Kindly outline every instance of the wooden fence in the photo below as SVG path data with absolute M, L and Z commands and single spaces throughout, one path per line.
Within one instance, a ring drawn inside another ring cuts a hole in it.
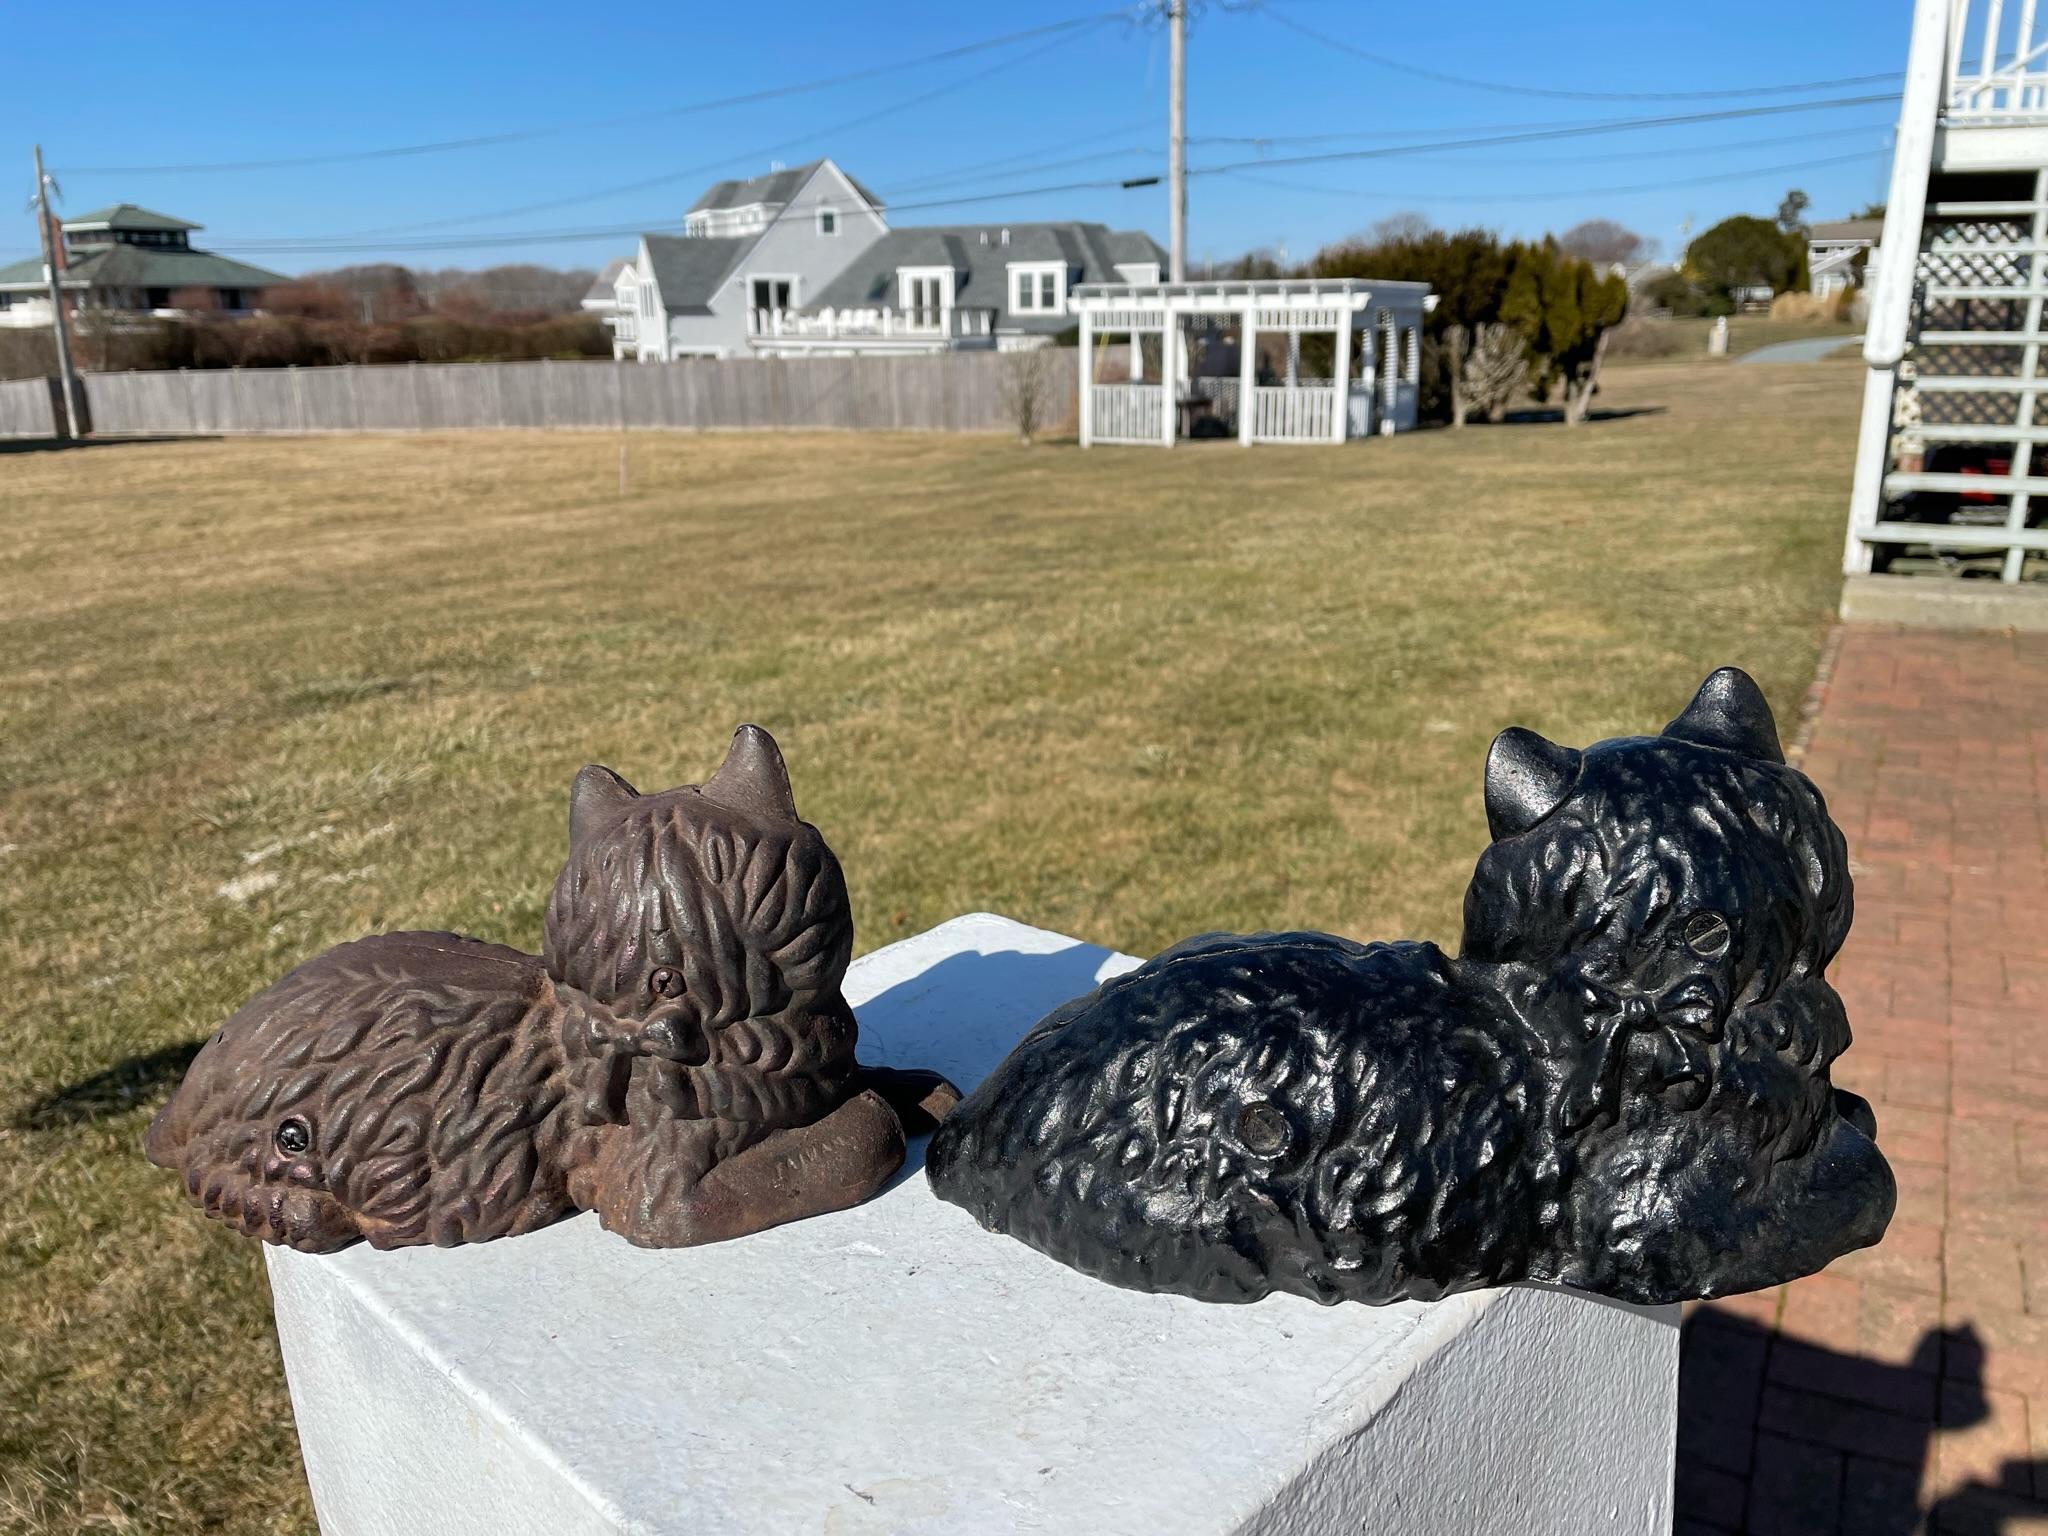
M 665 364 L 582 360 L 98 373 L 82 377 L 93 429 L 103 435 L 359 432 L 457 429 L 1014 431 L 1016 415 L 1007 398 L 1022 373 L 1011 353 L 962 352 L 896 357 L 694 360 Z M 49 436 L 54 431 L 46 380 L 0 383 L 0 436 Z M 1076 366 L 1037 370 L 1045 392 L 1038 420 L 1057 431 L 1075 421 Z
M 57 435 L 60 405 L 60 396 L 54 380 L 42 378 L 0 381 L 0 437 L 48 438 Z

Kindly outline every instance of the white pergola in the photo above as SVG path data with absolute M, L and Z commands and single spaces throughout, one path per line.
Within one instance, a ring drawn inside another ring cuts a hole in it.
M 1415 425 L 1422 322 L 1436 300 L 1425 283 L 1346 279 L 1292 279 L 1082 284 L 1069 297 L 1069 311 L 1080 319 L 1080 443 L 1138 443 L 1171 446 L 1181 435 L 1181 417 L 1234 418 L 1238 442 L 1341 442 L 1352 436 L 1408 430 Z M 1195 329 L 1238 333 L 1236 377 L 1191 370 L 1189 335 Z M 1334 348 L 1331 378 L 1300 377 L 1302 334 L 1330 333 Z M 1129 379 L 1097 382 L 1098 349 L 1113 336 L 1128 338 Z M 1277 383 L 1260 379 L 1258 338 L 1277 334 L 1286 335 L 1286 366 Z M 1144 381 L 1142 338 L 1160 335 L 1161 381 Z

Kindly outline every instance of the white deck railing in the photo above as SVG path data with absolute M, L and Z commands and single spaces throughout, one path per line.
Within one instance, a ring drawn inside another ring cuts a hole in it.
M 1336 390 L 1328 385 L 1316 387 L 1258 387 L 1253 390 L 1252 438 L 1256 441 L 1328 441 L 1333 439 Z
M 1121 383 L 1091 385 L 1092 435 L 1096 441 L 1156 444 L 1162 440 L 1164 425 L 1162 418 L 1163 391 L 1160 385 Z
M 1946 0 L 1950 8 L 1944 115 L 1949 122 L 1960 125 L 1993 125 L 2021 121 L 2048 121 L 2048 9 L 2031 0 Z
M 939 307 L 899 310 L 878 306 L 874 308 L 825 309 L 814 312 L 752 308 L 748 313 L 748 334 L 756 338 L 829 341 L 844 339 L 969 339 L 990 337 L 993 333 L 994 310 Z

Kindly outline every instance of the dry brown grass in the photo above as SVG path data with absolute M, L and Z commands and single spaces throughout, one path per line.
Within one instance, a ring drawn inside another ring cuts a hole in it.
M 740 719 L 769 725 L 789 753 L 801 805 L 845 860 L 863 948 L 981 907 L 1142 952 L 1203 927 L 1295 926 L 1455 940 L 1460 889 L 1482 839 L 1478 771 L 1491 732 L 1515 720 L 1571 741 L 1658 726 L 1714 664 L 1748 666 L 1788 716 L 1807 682 L 1832 605 L 1856 399 L 1852 368 L 1615 368 L 1602 404 L 1647 412 L 1579 429 L 1506 426 L 1317 450 L 1095 450 L 946 437 L 636 437 L 629 494 L 617 495 L 618 438 L 532 435 L 203 442 L 0 456 L 0 980 L 11 1047 L 0 1059 L 0 1527 L 23 1530 L 310 1529 L 256 1250 L 193 1216 L 136 1145 L 186 1046 L 295 960 L 368 929 L 441 925 L 535 949 L 575 768 L 599 759 L 652 788 L 702 776 Z

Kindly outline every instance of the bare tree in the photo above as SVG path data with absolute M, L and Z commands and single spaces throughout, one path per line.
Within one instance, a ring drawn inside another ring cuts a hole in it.
M 1417 211 L 1408 210 L 1394 213 L 1382 218 L 1369 227 L 1362 238 L 1364 243 L 1381 245 L 1420 240 L 1435 232 L 1436 227 L 1427 216 Z
M 1051 401 L 1054 377 L 1061 364 L 1059 353 L 1053 347 L 1045 346 L 1014 351 L 1004 354 L 998 385 L 999 397 L 1017 428 L 1021 442 L 1029 446 L 1044 423 Z
M 1491 422 L 1501 421 L 1507 408 L 1528 382 L 1529 366 L 1526 343 L 1515 327 L 1498 322 L 1476 326 L 1469 354 L 1464 357 L 1459 372 L 1461 417 L 1465 411 L 1477 411 Z
M 1651 241 L 1613 220 L 1596 218 L 1583 221 L 1566 231 L 1558 240 L 1564 253 L 1590 261 L 1599 266 L 1623 265 L 1648 257 Z

